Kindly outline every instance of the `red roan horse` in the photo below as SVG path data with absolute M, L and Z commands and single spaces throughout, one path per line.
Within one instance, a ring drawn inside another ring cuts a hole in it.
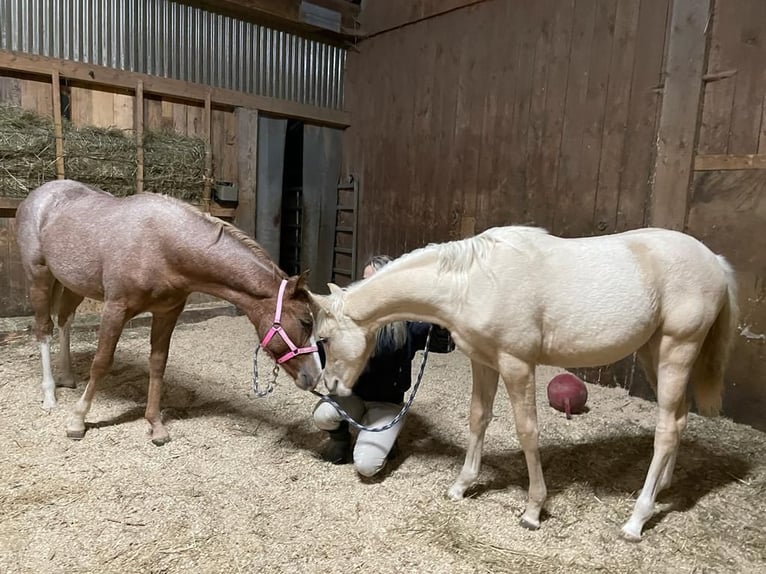
M 270 330 L 278 313 L 278 294 L 283 290 L 281 320 L 284 337 L 271 337 L 265 346 L 270 355 L 280 358 L 282 366 L 302 389 L 314 388 L 322 370 L 317 355 L 311 351 L 313 323 L 304 275 L 288 278 L 257 243 L 233 226 L 197 211 L 194 207 L 169 197 L 148 193 L 119 198 L 69 179 L 48 182 L 30 193 L 17 210 L 17 236 L 35 318 L 35 334 L 41 349 L 43 372 L 43 408 L 56 406 L 55 385 L 51 370 L 50 339 L 53 329 L 52 314 L 57 313 L 60 330 L 60 385 L 74 387 L 70 364 L 69 342 L 72 317 L 84 297 L 104 301 L 97 349 L 90 370 L 90 378 L 67 426 L 68 437 L 83 438 L 86 417 L 98 384 L 111 368 L 117 342 L 127 321 L 143 311 L 152 312 L 150 377 L 145 417 L 151 425 L 151 440 L 158 445 L 170 439 L 161 419 L 159 406 L 171 335 L 190 292 L 203 292 L 227 300 L 244 312 L 253 324 L 261 340 Z

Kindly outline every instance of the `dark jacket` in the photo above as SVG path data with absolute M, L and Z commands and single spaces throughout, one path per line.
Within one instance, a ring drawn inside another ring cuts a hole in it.
M 430 324 L 422 322 L 407 322 L 408 335 L 407 341 L 401 348 L 379 349 L 376 354 L 369 359 L 353 388 L 353 393 L 364 400 L 386 402 L 399 404 L 403 402 L 404 394 L 411 386 L 412 360 L 418 350 L 424 350 Z M 442 353 L 453 351 L 454 345 L 448 331 L 434 324 L 428 351 Z M 320 342 L 319 349 L 321 362 L 324 367 L 324 352 Z

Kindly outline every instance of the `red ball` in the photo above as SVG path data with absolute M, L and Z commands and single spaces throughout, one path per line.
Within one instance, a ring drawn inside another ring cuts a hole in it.
M 562 373 L 552 378 L 547 387 L 547 394 L 550 406 L 559 411 L 565 412 L 568 419 L 571 419 L 571 414 L 577 414 L 583 412 L 588 397 L 587 388 L 583 381 L 573 374 L 569 373 Z

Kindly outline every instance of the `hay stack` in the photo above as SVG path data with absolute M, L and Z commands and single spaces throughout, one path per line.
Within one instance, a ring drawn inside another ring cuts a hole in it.
M 12 106 L 0 106 L 0 196 L 13 197 L 25 197 L 31 190 L 56 177 L 55 164 L 55 139 L 52 119 Z M 137 157 L 135 137 L 131 132 L 114 128 L 78 127 L 64 121 L 65 176 L 98 187 L 119 197 L 135 193 Z M 201 199 L 204 185 L 205 147 L 203 140 L 170 132 L 147 131 L 144 136 L 144 190 L 173 196 L 186 201 L 197 202 Z
M 13 106 L 0 106 L 0 195 L 8 197 L 25 197 L 30 190 L 55 177 L 55 142 L 52 120 Z
M 174 133 L 162 131 L 148 131 L 144 137 L 144 191 L 167 194 L 186 201 L 197 202 L 202 198 L 204 183 L 205 149 L 204 139 L 190 137 L 181 137 Z
M 67 177 L 102 189 L 117 196 L 125 196 L 135 193 L 136 156 L 135 138 L 122 130 L 111 128 L 97 128 L 88 126 L 77 129 L 67 122 L 64 132 L 65 173 Z

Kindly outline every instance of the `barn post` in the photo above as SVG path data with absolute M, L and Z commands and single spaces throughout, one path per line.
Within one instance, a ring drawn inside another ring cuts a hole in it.
M 238 201 L 234 223 L 251 237 L 255 238 L 256 232 L 256 204 L 257 182 L 258 120 L 258 111 L 240 107 L 235 109 L 237 128 L 239 188 Z
M 673 0 L 663 94 L 657 139 L 657 150 L 651 196 L 649 202 L 648 224 L 653 226 L 684 230 L 686 223 L 703 97 L 703 78 L 707 56 L 707 39 L 710 28 L 711 10 L 711 0 Z

